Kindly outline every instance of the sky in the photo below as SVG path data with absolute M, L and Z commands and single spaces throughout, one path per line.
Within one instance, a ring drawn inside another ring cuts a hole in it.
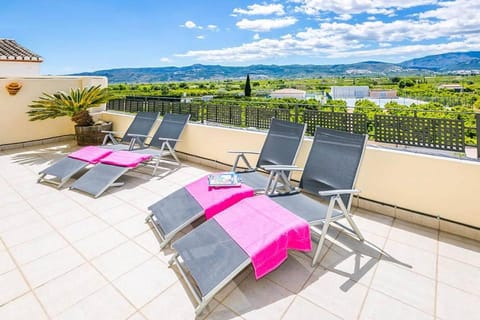
M 238 66 L 257 64 L 339 64 L 373 60 L 396 63 L 427 55 L 463 51 L 480 51 L 480 0 L 281 0 L 250 1 L 228 0 L 31 0 L 7 1 L 1 0 L 0 13 L 0 38 L 14 39 L 20 44 L 43 57 L 41 73 L 57 75 L 127 67 L 157 67 L 199 64 Z

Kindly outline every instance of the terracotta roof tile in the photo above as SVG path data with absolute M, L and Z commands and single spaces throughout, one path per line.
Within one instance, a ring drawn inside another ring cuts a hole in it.
M 0 39 L 0 61 L 28 61 L 41 62 L 43 61 L 42 57 L 21 46 L 14 40 L 4 39 Z

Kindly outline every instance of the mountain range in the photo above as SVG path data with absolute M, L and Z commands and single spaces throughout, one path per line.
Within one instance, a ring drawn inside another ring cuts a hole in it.
M 351 64 L 321 65 L 259 65 L 241 66 L 237 67 L 216 65 L 206 65 L 198 64 L 182 67 L 157 67 L 135 68 L 122 68 L 80 73 L 74 75 L 105 76 L 109 79 L 109 83 L 145 83 L 173 81 L 217 80 L 232 79 L 242 79 L 248 74 L 254 75 L 255 79 L 268 78 L 313 78 L 333 76 L 386 76 L 421 75 L 455 73 L 463 74 L 480 73 L 480 51 L 471 51 L 469 52 L 454 52 L 428 56 L 405 61 L 398 64 L 374 61 L 368 61 Z

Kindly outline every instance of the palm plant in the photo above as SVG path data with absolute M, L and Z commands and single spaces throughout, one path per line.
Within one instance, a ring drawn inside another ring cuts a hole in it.
M 42 120 L 51 118 L 55 118 L 65 116 L 69 116 L 73 122 L 75 122 L 77 126 L 90 126 L 94 124 L 94 122 L 88 111 L 88 108 L 96 107 L 103 103 L 106 103 L 109 99 L 109 94 L 107 88 L 103 88 L 99 85 L 81 89 L 71 89 L 68 94 L 62 91 L 52 94 L 43 93 L 43 95 L 39 99 L 34 101 L 28 106 L 32 109 L 26 112 L 30 117 L 30 121 Z

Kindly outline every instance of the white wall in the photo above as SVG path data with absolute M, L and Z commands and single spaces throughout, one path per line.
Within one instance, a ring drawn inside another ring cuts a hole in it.
M 10 61 L 0 61 L 0 76 L 10 77 L 21 76 L 36 76 L 40 75 L 40 68 L 41 62 L 32 62 Z

